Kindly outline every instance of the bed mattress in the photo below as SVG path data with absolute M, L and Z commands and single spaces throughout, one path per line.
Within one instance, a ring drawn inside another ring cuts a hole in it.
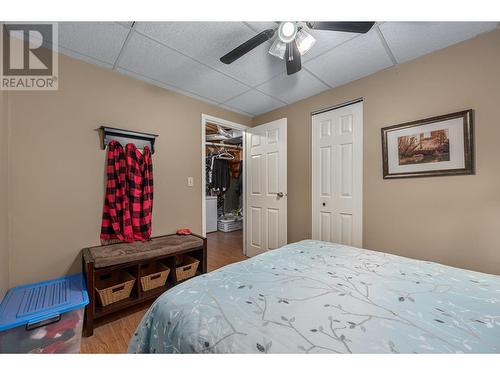
M 500 353 L 500 277 L 353 247 L 311 240 L 306 240 L 283 247 L 195 278 L 181 284 L 164 293 L 148 310 L 128 346 L 131 353 Z

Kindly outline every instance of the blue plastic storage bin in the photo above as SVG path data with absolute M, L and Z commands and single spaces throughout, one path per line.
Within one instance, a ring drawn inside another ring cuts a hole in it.
M 80 348 L 83 324 L 84 309 L 88 302 L 88 295 L 82 273 L 33 284 L 17 286 L 8 291 L 0 306 L 0 353 L 78 353 Z

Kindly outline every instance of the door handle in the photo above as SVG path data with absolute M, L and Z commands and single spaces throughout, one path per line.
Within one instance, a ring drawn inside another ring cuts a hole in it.
M 282 198 L 287 195 L 282 192 L 279 192 L 276 194 L 278 198 Z
M 322 206 L 325 207 L 326 205 L 325 201 L 324 203 L 323 201 Z

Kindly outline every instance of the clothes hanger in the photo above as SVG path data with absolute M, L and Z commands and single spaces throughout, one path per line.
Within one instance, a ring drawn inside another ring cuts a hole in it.
M 234 156 L 228 153 L 224 152 L 224 153 L 219 155 L 218 158 L 218 159 L 227 160 L 233 160 L 234 158 Z
M 235 157 L 224 149 L 225 148 L 222 148 L 222 152 L 217 156 L 217 158 L 225 160 L 233 160 Z

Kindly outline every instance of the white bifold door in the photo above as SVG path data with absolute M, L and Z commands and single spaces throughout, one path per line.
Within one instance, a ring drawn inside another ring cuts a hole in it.
M 275 121 L 248 129 L 246 137 L 246 184 L 245 189 L 247 210 L 245 223 L 246 227 L 247 256 L 253 256 L 263 252 L 281 247 L 287 243 L 287 139 L 286 118 Z
M 362 185 L 363 175 L 363 102 L 353 104 L 317 114 L 312 116 L 312 235 L 313 239 L 362 247 L 362 199 L 363 189 Z

